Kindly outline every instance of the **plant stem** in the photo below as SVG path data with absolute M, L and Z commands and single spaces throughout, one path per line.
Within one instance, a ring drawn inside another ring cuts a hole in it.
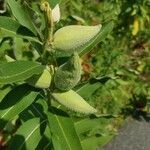
M 51 44 L 53 40 L 53 37 L 54 25 L 52 13 L 52 10 L 50 14 L 50 20 L 51 18 L 50 23 L 50 29 L 49 40 L 49 44 Z
M 52 11 L 47 1 L 45 4 L 44 12 L 45 10 L 45 18 L 46 22 L 45 35 L 44 41 L 45 41 L 43 45 L 43 50 L 42 59 L 43 63 L 45 62 L 45 58 L 46 52 L 48 48 L 48 46 L 51 47 L 51 44 L 53 40 L 53 29 L 54 31 L 53 27 L 54 29 L 54 24 L 52 15 Z
M 48 89 L 46 90 L 47 98 L 47 104 L 49 108 L 51 105 L 51 94 L 49 93 L 51 93 L 50 89 Z

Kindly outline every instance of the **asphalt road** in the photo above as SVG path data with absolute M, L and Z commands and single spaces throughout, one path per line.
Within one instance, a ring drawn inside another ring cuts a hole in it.
M 142 116 L 140 119 L 136 120 L 137 119 L 128 118 L 123 126 L 120 130 L 118 135 L 109 143 L 102 149 L 107 150 L 150 150 L 150 121 L 147 120 L 147 122 Z

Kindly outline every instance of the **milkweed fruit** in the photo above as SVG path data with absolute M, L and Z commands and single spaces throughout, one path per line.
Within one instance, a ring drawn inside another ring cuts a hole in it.
M 43 73 L 39 75 L 35 75 L 26 80 L 27 83 L 35 87 L 45 89 L 43 88 L 48 88 L 50 86 L 51 82 L 51 75 L 49 70 L 48 67 L 43 71 Z
M 86 114 L 93 114 L 97 112 L 97 110 L 91 106 L 79 95 L 74 91 L 72 90 L 70 90 L 66 92 L 56 92 L 52 93 L 53 98 L 61 104 L 74 111 Z
M 100 30 L 102 25 L 92 26 L 73 25 L 72 25 L 61 28 L 57 31 L 56 32 L 54 35 L 54 40 L 53 45 L 54 49 L 61 50 L 67 52 L 71 52 L 78 51 L 83 46 L 87 44 L 93 38 L 98 34 Z
M 59 90 L 66 91 L 72 89 L 79 81 L 81 77 L 81 66 L 80 62 L 81 62 L 79 57 L 77 53 L 74 53 L 70 59 L 69 61 L 68 61 L 64 64 L 59 67 L 56 72 L 54 76 L 54 81 L 56 88 L 61 89 Z

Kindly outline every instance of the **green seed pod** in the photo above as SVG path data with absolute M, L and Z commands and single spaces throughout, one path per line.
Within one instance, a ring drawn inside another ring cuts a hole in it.
M 54 81 L 56 88 L 61 89 L 59 90 L 66 91 L 72 89 L 79 81 L 81 77 L 81 68 L 80 59 L 77 53 L 74 53 L 72 57 L 71 57 L 69 61 L 68 61 L 64 64 L 59 67 L 54 76 Z
M 91 106 L 79 95 L 74 91 L 72 90 L 70 90 L 66 92 L 56 92 L 52 93 L 53 98 L 61 104 L 74 111 L 86 114 L 93 114 L 97 112 L 97 110 Z
M 35 75 L 26 80 L 27 83 L 35 87 L 45 89 L 43 88 L 48 88 L 50 86 L 51 82 L 51 76 L 50 72 L 48 68 L 46 68 L 43 73 L 39 75 Z
M 16 61 L 16 60 L 7 55 L 5 55 L 5 58 L 7 62 L 12 62 Z
M 77 51 L 78 52 L 82 46 L 86 45 L 88 42 L 98 34 L 101 28 L 101 25 L 93 26 L 87 26 L 75 25 L 71 25 L 62 28 L 55 32 L 54 37 L 53 48 L 57 50 L 60 50 L 71 53 L 75 51 Z

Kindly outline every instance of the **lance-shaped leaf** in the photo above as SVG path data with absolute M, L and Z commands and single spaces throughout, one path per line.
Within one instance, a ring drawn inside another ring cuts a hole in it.
M 55 74 L 54 79 L 55 86 L 59 89 L 63 91 L 66 91 L 72 89 L 79 81 L 81 77 L 81 68 L 80 59 L 77 53 L 74 53 L 72 57 L 71 57 L 69 61 L 66 62 L 66 63 L 59 67 Z
M 88 104 L 82 97 L 72 90 L 70 90 L 66 92 L 56 92 L 52 93 L 52 95 L 54 98 L 56 100 L 61 104 L 74 111 L 86 114 L 93 114 L 97 112 L 97 110 Z
M 2 126 L 3 121 L 7 121 L 11 120 L 15 117 L 21 112 L 25 109 L 30 105 L 31 105 L 33 101 L 34 101 L 38 94 L 38 92 L 36 91 L 32 91 L 32 90 L 31 86 L 23 85 L 21 85 L 9 92 L 1 102 L 0 105 L 0 121 L 1 119 L 0 123 Z
M 30 41 L 33 41 L 41 44 L 41 42 L 35 37 L 33 35 L 29 30 L 21 25 L 16 21 L 9 17 L 1 16 L 0 17 L 0 35 L 1 39 L 3 37 L 18 37 L 26 39 Z
M 35 102 L 33 103 L 26 109 L 22 112 L 21 113 L 19 116 L 21 119 L 21 120 L 25 122 L 26 121 L 32 119 L 36 117 L 40 118 L 40 120 L 46 120 L 47 118 L 46 114 L 48 109 L 48 106 L 45 99 L 41 96 L 39 94 L 36 98 Z M 38 144 L 38 147 L 37 145 L 36 150 L 40 150 L 42 149 L 46 150 L 51 149 L 51 133 L 49 128 L 48 125 L 45 128 L 45 130 L 42 136 L 42 138 Z
M 89 82 L 85 84 L 78 88 L 76 91 L 79 95 L 86 99 L 87 98 L 91 97 L 94 92 L 101 86 L 103 86 L 99 83 L 98 82 L 94 83 L 91 83 Z
M 5 84 L 12 83 L 25 80 L 26 79 L 30 77 L 35 74 L 39 74 L 42 73 L 45 68 L 45 67 L 39 64 L 39 63 L 28 61 L 16 61 L 12 62 L 4 63 L 0 64 L 0 84 Z
M 5 86 L 1 88 L 0 89 L 0 103 L 3 99 L 11 90 L 12 89 L 11 86 Z
M 36 98 L 36 100 L 28 107 L 23 111 L 21 112 L 19 116 L 21 120 L 25 122 L 26 121 L 33 118 L 37 117 L 42 119 L 42 120 L 46 119 L 46 115 L 48 108 L 48 106 L 46 102 L 45 98 L 44 98 L 39 94 Z
M 75 121 L 75 126 L 77 133 L 79 136 L 81 140 L 82 145 L 82 149 L 85 150 L 97 149 L 101 146 L 103 146 L 107 142 L 114 136 L 113 132 L 108 129 L 108 126 L 113 122 L 113 118 L 108 118 L 102 117 L 100 118 L 87 118 L 79 120 L 76 123 Z M 88 136 L 85 136 L 86 135 Z
M 21 7 L 23 6 L 18 2 L 14 0 L 7 0 L 7 2 L 9 6 L 10 7 L 12 12 L 15 17 L 19 22 L 20 24 L 26 27 L 30 30 L 36 35 L 37 33 L 36 29 L 31 19 L 29 14 L 28 13 L 28 12 L 25 7 Z
M 95 150 L 99 149 L 109 142 L 114 136 L 112 135 L 107 135 L 100 137 L 95 135 L 95 136 L 90 137 L 85 139 L 85 140 L 82 141 L 82 150 L 91 150 L 91 149 Z
M 52 149 L 52 145 L 51 134 L 50 130 L 48 125 L 47 125 L 44 133 L 39 143 L 38 142 L 38 147 L 37 145 L 36 150 L 41 150 L 41 149 L 45 150 L 49 150 Z
M 59 4 L 61 0 L 47 0 L 49 3 L 51 7 L 52 8 L 53 8 L 58 4 Z
M 42 129 L 44 125 L 46 121 L 47 120 L 42 120 L 41 122 L 39 118 L 33 118 L 35 119 L 31 119 L 27 121 L 21 126 L 20 127 L 15 134 L 15 135 L 11 140 L 9 144 L 9 148 L 7 149 L 12 150 L 13 150 L 15 145 L 15 150 L 23 150 L 25 149 L 30 150 L 34 150 L 37 146 L 41 138 L 43 133 L 41 133 L 41 127 Z
M 76 133 L 72 119 L 64 112 L 59 109 L 53 108 L 52 109 L 52 110 L 48 112 L 48 119 L 50 127 L 50 129 L 52 133 L 52 140 L 54 148 L 54 149 L 65 150 L 80 150 L 82 149 L 81 146 L 79 139 Z

